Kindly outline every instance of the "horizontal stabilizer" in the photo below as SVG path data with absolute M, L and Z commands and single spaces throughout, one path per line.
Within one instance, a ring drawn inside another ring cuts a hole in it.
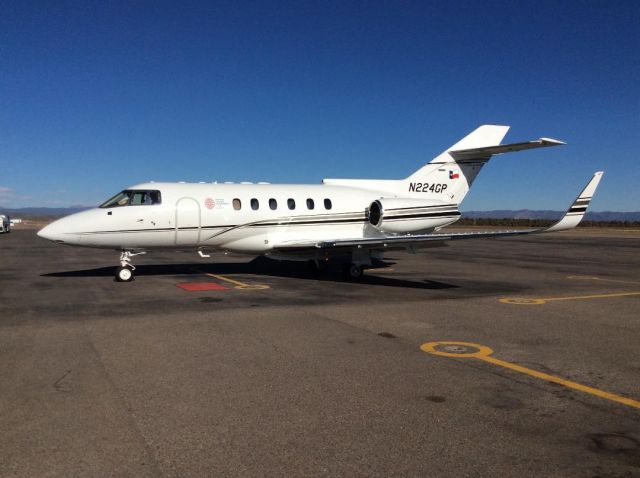
M 468 149 L 452 150 L 448 152 L 455 160 L 470 159 L 486 159 L 493 155 L 538 148 L 562 145 L 567 144 L 558 140 L 547 138 L 540 138 L 539 140 L 517 143 L 481 147 Z

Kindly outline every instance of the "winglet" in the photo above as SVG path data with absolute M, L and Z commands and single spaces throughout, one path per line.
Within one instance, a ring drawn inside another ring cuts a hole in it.
M 603 175 L 602 170 L 594 174 L 592 178 L 565 214 L 559 221 L 548 228 L 543 230 L 542 232 L 560 231 L 576 227 L 581 221 L 585 214 L 590 202 Z

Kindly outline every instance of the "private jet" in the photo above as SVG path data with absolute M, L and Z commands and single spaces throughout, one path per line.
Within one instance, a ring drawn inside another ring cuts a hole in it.
M 509 126 L 482 125 L 406 178 L 397 180 L 327 179 L 316 185 L 277 185 L 266 183 L 142 183 L 127 188 L 97 207 L 59 219 L 40 230 L 37 235 L 57 243 L 74 246 L 113 249 L 120 252 L 120 264 L 115 273 L 116 281 L 127 282 L 134 279 L 133 256 L 156 250 L 192 250 L 204 258 L 217 251 L 266 256 L 278 260 L 307 261 L 318 269 L 323 269 L 330 260 L 342 260 L 346 277 L 358 280 L 373 261 L 382 259 L 386 251 L 402 249 L 414 252 L 418 249 L 441 246 L 452 240 L 514 236 L 566 230 L 577 226 L 583 217 L 603 173 L 597 171 L 563 217 L 550 227 L 524 230 L 465 232 L 440 231 L 460 218 L 459 207 L 481 169 L 494 155 L 566 144 L 549 138 L 509 144 L 500 144 Z

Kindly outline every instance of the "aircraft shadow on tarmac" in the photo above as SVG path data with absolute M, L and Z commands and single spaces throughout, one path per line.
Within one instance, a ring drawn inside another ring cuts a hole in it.
M 319 272 L 311 270 L 307 264 L 298 262 L 277 261 L 261 258 L 257 258 L 249 262 L 229 263 L 197 263 L 153 265 L 137 265 L 135 271 L 135 276 L 187 276 L 207 274 L 225 275 L 230 274 L 236 274 L 290 278 L 328 282 L 353 282 L 344 277 L 338 268 L 331 266 L 325 271 Z M 442 289 L 452 289 L 460 287 L 452 284 L 425 279 L 420 281 L 416 281 L 376 276 L 374 271 L 365 274 L 356 282 L 366 285 L 372 285 L 392 287 L 435 290 Z M 102 267 L 90 269 L 47 273 L 40 275 L 44 277 L 114 277 L 116 267 Z M 380 269 L 388 268 L 391 264 L 382 262 L 373 265 Z

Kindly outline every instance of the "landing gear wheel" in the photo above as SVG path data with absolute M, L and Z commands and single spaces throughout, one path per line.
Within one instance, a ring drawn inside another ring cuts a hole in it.
M 138 255 L 146 254 L 146 251 L 134 252 L 127 250 L 122 250 L 120 257 L 120 267 L 116 268 L 115 280 L 119 282 L 129 282 L 134 280 L 134 275 L 133 271 L 136 269 L 131 262 L 131 257 Z
M 363 274 L 363 270 L 361 266 L 357 264 L 346 264 L 343 270 L 344 273 L 347 278 L 353 280 L 358 280 L 362 278 Z
M 117 282 L 131 282 L 134 278 L 133 269 L 128 266 L 121 266 L 116 269 L 116 273 L 115 278 Z

